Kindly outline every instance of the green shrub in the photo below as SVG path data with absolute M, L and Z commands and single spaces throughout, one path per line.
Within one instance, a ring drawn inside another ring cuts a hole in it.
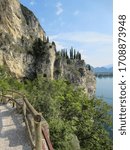
M 112 150 L 112 140 L 109 135 L 107 128 L 112 126 L 112 117 L 109 112 L 111 111 L 111 106 L 99 99 L 94 98 L 90 100 L 86 95 L 80 88 L 76 88 L 68 82 L 64 80 L 49 80 L 39 75 L 35 80 L 31 81 L 27 80 L 25 85 L 17 80 L 7 76 L 4 80 L 0 77 L 0 82 L 1 88 L 9 89 L 10 88 L 24 92 L 32 104 L 38 111 L 42 113 L 44 117 L 47 121 L 49 125 L 51 141 L 52 141 L 55 150 L 75 150 L 71 144 L 72 140 L 72 135 L 76 135 L 78 139 L 80 144 L 81 150 Z M 4 70 L 0 70 L 1 73 Z

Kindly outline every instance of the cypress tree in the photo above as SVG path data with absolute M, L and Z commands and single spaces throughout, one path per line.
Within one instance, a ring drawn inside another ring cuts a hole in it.
M 70 59 L 73 59 L 73 47 L 71 47 L 70 52 Z
M 49 43 L 49 37 L 47 37 L 47 43 Z
M 76 50 L 74 48 L 74 59 L 76 59 Z
M 79 53 L 79 60 L 81 60 L 81 53 Z
M 68 59 L 69 58 L 67 52 L 67 48 L 66 50 L 66 59 Z

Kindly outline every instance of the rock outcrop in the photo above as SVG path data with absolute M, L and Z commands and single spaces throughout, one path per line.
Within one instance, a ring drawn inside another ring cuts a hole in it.
M 51 79 L 64 78 L 77 85 L 80 85 L 85 88 L 85 91 L 91 95 L 95 92 L 95 78 L 91 71 L 87 70 L 85 66 L 85 61 L 77 59 L 73 60 L 69 58 L 62 58 L 57 55 L 56 46 L 54 42 L 50 43 L 46 35 L 44 30 L 43 30 L 34 14 L 27 8 L 21 4 L 20 4 L 18 0 L 0 0 L 0 66 L 6 65 L 12 74 L 19 78 L 29 78 L 31 79 L 36 77 L 39 73 L 46 77 Z
M 74 59 L 68 59 L 70 58 L 65 59 L 64 57 L 60 57 L 58 56 L 55 61 L 54 68 L 55 69 L 54 72 L 54 76 L 56 79 L 62 77 L 70 81 L 71 83 L 81 87 L 82 88 L 84 88 L 85 92 L 89 95 L 91 96 L 95 94 L 95 90 L 96 88 L 95 89 L 96 82 L 94 81 L 96 81 L 95 77 L 91 71 L 87 68 L 85 63 L 84 60 Z

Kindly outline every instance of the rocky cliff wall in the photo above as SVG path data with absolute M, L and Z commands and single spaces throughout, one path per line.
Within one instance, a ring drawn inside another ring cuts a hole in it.
M 32 76 L 37 73 L 38 73 L 38 70 L 42 71 L 42 73 L 49 75 L 47 76 L 53 79 L 53 67 L 55 56 L 55 50 L 54 46 L 51 46 L 51 43 L 47 42 L 45 31 L 43 30 L 34 14 L 28 9 L 24 6 L 20 4 L 18 0 L 1 0 L 0 3 L 0 65 L 4 65 L 3 64 L 7 65 L 10 71 L 11 72 L 16 75 L 17 78 L 27 77 Z M 35 65 L 35 58 L 34 54 L 35 54 L 34 50 L 41 48 L 38 46 L 34 49 L 34 46 L 39 39 L 40 39 L 40 41 L 44 42 L 44 48 L 43 46 L 44 51 L 47 51 L 48 57 L 48 58 L 43 57 L 42 61 L 37 62 L 38 65 Z M 43 63 L 47 61 L 43 59 L 49 59 L 49 63 Z
M 33 13 L 29 9 L 24 6 L 20 4 L 18 0 L 0 0 L 0 65 L 6 65 L 9 69 L 12 74 L 18 78 L 34 78 L 37 74 L 41 74 L 45 77 L 52 79 L 65 78 L 74 84 L 79 85 L 85 88 L 85 91 L 91 95 L 95 92 L 95 78 L 91 71 L 86 69 L 85 64 L 83 60 L 76 60 L 61 58 L 59 60 L 59 56 L 57 56 L 56 47 L 54 42 L 50 43 L 46 35 L 39 22 Z

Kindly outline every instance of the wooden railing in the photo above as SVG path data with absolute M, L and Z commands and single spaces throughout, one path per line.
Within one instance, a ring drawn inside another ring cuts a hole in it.
M 37 112 L 27 99 L 25 95 L 18 92 L 17 91 L 9 90 L 3 91 L 5 90 L 1 90 L 1 94 L 0 95 L 2 104 L 3 103 L 7 103 L 12 102 L 12 106 L 16 108 L 19 113 L 21 112 L 23 115 L 24 120 L 25 122 L 29 137 L 32 149 L 35 150 L 53 150 L 53 149 L 49 136 L 49 132 L 48 125 L 46 121 L 42 115 L 41 113 Z

